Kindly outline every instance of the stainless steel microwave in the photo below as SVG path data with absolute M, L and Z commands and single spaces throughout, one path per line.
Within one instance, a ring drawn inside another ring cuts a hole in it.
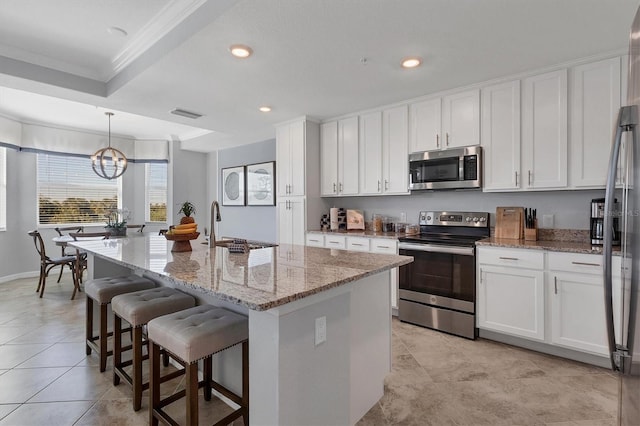
M 429 151 L 409 154 L 409 190 L 473 189 L 482 188 L 482 146 L 477 145 L 452 149 Z

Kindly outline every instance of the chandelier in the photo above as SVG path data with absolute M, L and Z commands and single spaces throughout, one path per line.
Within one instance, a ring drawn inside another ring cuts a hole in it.
M 94 154 L 91 157 L 93 171 L 100 177 L 110 180 L 120 177 L 126 170 L 127 166 L 127 159 L 123 153 L 117 149 L 111 147 L 111 117 L 115 114 L 111 112 L 107 112 L 105 113 L 109 118 L 108 147 L 100 149 Z

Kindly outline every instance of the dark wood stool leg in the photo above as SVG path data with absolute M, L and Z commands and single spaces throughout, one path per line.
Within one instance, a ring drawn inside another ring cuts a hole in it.
M 100 347 L 100 372 L 104 372 L 106 370 L 107 358 L 107 352 L 108 354 L 107 345 L 107 334 L 108 336 L 107 327 L 107 304 L 100 304 L 100 329 L 99 333 Z
M 149 342 L 150 360 L 149 367 L 150 371 L 149 380 L 150 380 L 149 387 L 149 424 L 153 426 L 158 426 L 158 420 L 154 415 L 154 410 L 160 408 L 160 361 L 159 346 L 152 342 Z
M 186 381 L 186 423 L 189 425 L 198 425 L 198 419 L 198 363 L 194 362 L 186 365 L 185 369 Z
M 143 390 L 142 375 L 142 327 L 135 327 L 133 331 L 133 374 L 133 397 L 134 395 L 133 404 L 134 411 L 139 411 L 141 407 L 142 394 Z
M 169 366 L 169 355 L 165 350 L 162 354 L 162 359 L 164 368 Z
M 92 340 L 93 336 L 93 301 L 90 297 L 86 297 L 86 341 L 88 342 Z M 90 355 L 92 351 L 90 345 L 86 343 L 86 355 Z
M 122 352 L 122 334 L 121 330 L 122 320 L 118 315 L 114 313 L 114 329 L 113 334 L 114 338 L 113 355 L 113 365 L 114 363 L 113 372 L 113 385 L 116 386 L 120 383 L 120 378 L 116 371 L 121 366 Z
M 243 421 L 245 426 L 249 426 L 249 341 L 242 342 L 242 374 L 243 376 L 242 403 L 244 411 L 243 412 Z
M 204 393 L 204 399 L 207 401 L 211 401 L 212 389 L 211 383 L 212 379 L 212 355 L 203 360 L 203 369 Z

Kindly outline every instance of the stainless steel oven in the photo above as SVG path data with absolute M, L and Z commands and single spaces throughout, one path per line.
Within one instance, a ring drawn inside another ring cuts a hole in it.
M 410 154 L 409 159 L 409 189 L 416 190 L 459 189 L 477 189 L 482 187 L 482 146 L 472 146 L 452 149 L 428 151 Z
M 475 241 L 489 236 L 489 214 L 476 212 L 420 212 L 421 234 L 418 236 L 400 238 L 400 254 L 414 257 L 414 263 L 400 267 L 399 276 L 399 316 L 401 321 L 407 322 L 474 339 L 476 335 L 475 320 L 476 281 L 475 248 Z

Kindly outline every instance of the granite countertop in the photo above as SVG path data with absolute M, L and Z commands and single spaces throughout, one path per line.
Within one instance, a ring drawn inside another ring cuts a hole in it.
M 545 240 L 531 241 L 508 239 L 502 239 L 491 237 L 476 242 L 476 246 L 489 246 L 511 248 L 533 249 L 540 250 L 589 254 L 602 254 L 602 246 L 594 246 L 587 242 L 578 241 Z M 614 246 L 613 255 L 620 255 L 620 248 Z
M 190 242 L 194 251 L 177 253 L 170 251 L 173 243 L 162 236 L 147 235 L 143 238 L 131 238 L 76 242 L 69 244 L 125 267 L 144 271 L 148 273 L 194 289 L 224 300 L 258 311 L 267 310 L 387 270 L 410 263 L 413 258 L 405 256 L 377 254 L 292 245 L 286 245 L 252 250 L 246 254 L 229 253 L 228 249 L 220 246 L 210 250 L 202 238 Z
M 369 230 L 347 230 L 331 231 L 311 230 L 306 233 L 318 234 L 331 235 L 339 235 L 361 237 L 381 238 L 386 239 L 392 239 L 397 240 L 398 238 L 406 236 L 406 234 L 398 234 L 394 232 L 376 232 Z

